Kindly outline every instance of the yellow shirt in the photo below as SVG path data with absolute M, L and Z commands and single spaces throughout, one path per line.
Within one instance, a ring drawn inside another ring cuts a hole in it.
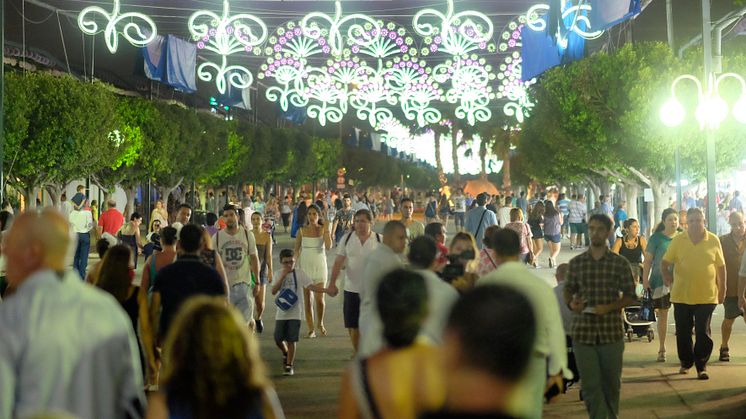
M 680 303 L 693 305 L 698 304 L 718 304 L 717 269 L 725 265 L 722 248 L 718 237 L 710 232 L 706 232 L 705 238 L 695 245 L 686 233 L 675 236 L 662 259 L 674 265 L 674 280 L 671 291 L 671 302 Z

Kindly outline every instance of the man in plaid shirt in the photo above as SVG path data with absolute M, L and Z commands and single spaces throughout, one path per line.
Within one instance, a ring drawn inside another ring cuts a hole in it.
M 608 248 L 607 239 L 612 227 L 612 220 L 605 215 L 598 214 L 591 217 L 588 224 L 591 245 L 589 250 L 577 256 L 570 261 L 567 281 L 564 292 L 565 299 L 569 306 L 575 313 L 572 322 L 570 334 L 577 363 L 583 382 L 583 394 L 589 416 L 595 419 L 618 418 L 624 343 L 624 333 L 621 309 L 635 302 L 635 284 L 629 263 L 626 259 L 611 252 Z

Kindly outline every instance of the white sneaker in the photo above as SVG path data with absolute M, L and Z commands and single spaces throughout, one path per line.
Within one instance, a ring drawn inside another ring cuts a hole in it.
M 283 375 L 286 376 L 293 376 L 294 374 L 294 369 L 292 365 L 286 365 L 284 369 Z

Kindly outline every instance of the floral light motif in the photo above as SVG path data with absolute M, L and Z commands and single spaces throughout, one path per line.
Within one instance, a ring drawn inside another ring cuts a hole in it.
M 90 6 L 82 10 L 78 16 L 78 25 L 82 32 L 89 35 L 95 35 L 101 32 L 98 25 L 91 15 L 99 15 L 104 18 L 107 22 L 106 26 L 103 30 L 107 47 L 111 53 L 115 53 L 118 48 L 119 35 L 116 28 L 117 24 L 125 20 L 129 21 L 124 26 L 121 34 L 128 42 L 137 47 L 144 47 L 155 39 L 157 35 L 157 31 L 156 26 L 153 20 L 144 14 L 133 12 L 124 13 L 120 15 L 120 0 L 114 0 L 112 12 L 110 14 L 105 10 L 98 6 Z M 140 20 L 146 24 L 146 30 L 145 30 L 133 20 Z
M 522 46 L 521 37 L 522 32 L 525 28 L 525 16 L 521 16 L 515 20 L 510 22 L 501 37 L 502 39 L 499 49 L 506 52 L 512 51 L 505 58 L 499 69 L 497 76 L 499 83 L 496 95 L 496 99 L 504 99 L 508 101 L 503 108 L 504 115 L 515 117 L 517 123 L 522 123 L 534 105 L 528 97 L 527 88 L 536 82 L 536 78 L 525 82 L 521 78 L 522 58 L 519 52 Z
M 477 121 L 488 121 L 492 114 L 488 107 L 490 102 L 495 96 L 489 84 L 495 77 L 485 59 L 474 54 L 464 59 L 459 58 L 455 61 L 449 60 L 435 67 L 433 79 L 441 83 L 451 80 L 451 87 L 446 93 L 445 97 L 447 102 L 458 105 L 454 114 L 460 119 L 466 119 L 469 125 L 475 125 Z
M 253 82 L 253 75 L 246 67 L 235 65 L 228 65 L 228 57 L 242 51 L 251 52 L 258 56 L 261 52 L 259 46 L 267 39 L 267 28 L 263 21 L 257 17 L 249 14 L 238 14 L 231 17 L 229 1 L 224 0 L 221 17 L 214 12 L 203 10 L 195 12 L 190 18 L 188 23 L 189 29 L 199 49 L 204 49 L 221 55 L 221 63 L 217 64 L 210 61 L 201 64 L 197 70 L 198 77 L 204 81 L 211 82 L 214 77 L 219 93 L 224 94 L 230 84 L 239 89 L 248 88 Z
M 347 94 L 339 83 L 334 80 L 333 76 L 323 69 L 319 68 L 310 68 L 307 83 L 303 92 L 310 104 L 307 108 L 307 113 L 309 117 L 318 119 L 320 125 L 325 126 L 327 121 L 335 123 L 340 122 L 346 112 Z
M 426 66 L 426 62 L 406 55 L 400 58 L 396 57 L 393 61 L 393 65 L 385 71 L 386 87 L 397 94 L 403 112 L 406 118 L 417 122 L 420 127 L 439 121 L 441 117 L 441 112 L 430 104 L 443 99 L 443 91 L 431 76 L 432 70 Z
M 558 26 L 556 37 L 558 43 L 562 48 L 567 48 L 567 35 L 572 32 L 587 40 L 595 39 L 603 35 L 604 31 L 593 31 L 591 23 L 587 15 L 592 9 L 591 5 L 582 1 L 578 4 L 574 5 L 571 0 L 562 0 L 561 11 L 561 17 L 563 21 L 571 17 L 572 22 L 569 26 L 566 24 Z M 550 6 L 546 4 L 537 4 L 528 9 L 526 16 L 526 24 L 531 30 L 538 31 L 544 31 L 548 25 L 543 15 L 550 11 Z M 564 26 L 564 32 L 562 27 L 560 26 Z
M 351 22 L 358 20 L 366 21 L 365 25 L 354 23 L 349 26 L 347 32 L 347 40 L 354 39 L 357 46 L 366 46 L 372 44 L 379 35 L 371 35 L 370 30 L 374 28 L 379 31 L 381 31 L 377 21 L 368 16 L 361 14 L 351 14 L 342 18 L 342 9 L 340 0 L 335 0 L 335 13 L 333 17 L 321 12 L 313 12 L 306 15 L 300 22 L 300 26 L 304 33 L 310 37 L 315 38 L 322 35 L 325 29 L 316 21 L 319 20 L 329 24 L 328 32 L 328 40 L 332 55 L 341 55 L 344 44 L 343 36 L 340 29 Z
M 278 28 L 275 35 L 268 38 L 269 44 L 264 51 L 269 57 L 265 63 L 261 65 L 258 79 L 274 78 L 279 86 L 270 86 L 266 92 L 267 99 L 274 102 L 278 102 L 283 111 L 288 111 L 290 105 L 298 107 L 304 107 L 308 105 L 308 98 L 305 94 L 309 70 L 308 61 L 310 57 L 327 55 L 331 52 L 326 39 L 323 35 L 313 38 L 305 35 L 295 22 L 289 22 L 285 26 Z
M 470 10 L 454 13 L 453 0 L 447 0 L 447 10 L 446 15 L 435 9 L 423 9 L 413 17 L 413 28 L 417 33 L 425 38 L 425 43 L 430 45 L 422 51 L 423 55 L 436 52 L 440 50 L 454 56 L 461 56 L 478 49 L 487 49 L 489 45 L 491 50 L 494 51 L 494 44 L 490 43 L 493 33 L 493 25 L 491 19 L 480 12 Z M 434 26 L 429 20 L 433 20 L 438 23 Z

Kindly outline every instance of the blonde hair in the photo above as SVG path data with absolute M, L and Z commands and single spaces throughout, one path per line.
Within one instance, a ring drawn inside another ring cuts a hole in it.
M 164 348 L 164 364 L 162 381 L 176 404 L 189 408 L 195 419 L 222 417 L 245 417 L 247 412 L 262 410 L 262 393 L 269 384 L 256 339 L 250 333 L 239 313 L 227 305 L 224 298 L 200 296 L 192 298 L 185 303 L 176 315 L 166 338 Z

